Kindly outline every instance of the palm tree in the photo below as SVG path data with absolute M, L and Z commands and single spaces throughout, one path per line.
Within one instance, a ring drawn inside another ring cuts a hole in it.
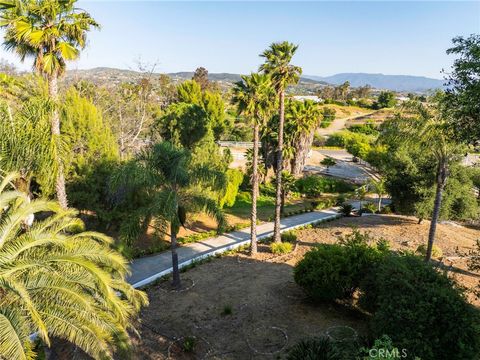
M 386 195 L 386 190 L 385 181 L 386 180 L 382 179 L 377 180 L 371 179 L 367 185 L 367 187 L 377 194 L 378 196 L 378 212 L 380 212 L 381 211 L 382 197 Z
M 125 280 L 127 261 L 110 247 L 113 240 L 102 234 L 83 230 L 83 224 L 76 216 L 78 211 L 71 209 L 63 209 L 55 202 L 38 199 L 31 201 L 27 195 L 16 190 L 9 190 L 19 175 L 13 173 L 4 177 L 0 184 L 0 269 L 0 359 L 36 359 L 30 335 L 35 334 L 49 347 L 52 337 L 63 339 L 77 346 L 94 358 L 111 357 L 117 343 L 122 345 L 121 341 L 128 341 L 127 329 L 132 318 L 147 301 L 146 295 L 132 288 Z M 42 220 L 31 221 L 36 213 L 42 213 Z
M 365 199 L 368 193 L 368 189 L 366 185 L 363 185 L 356 189 L 355 193 L 356 197 L 359 201 L 359 213 L 361 216 L 362 212 L 362 208 L 363 202 Z
M 281 242 L 280 231 L 281 202 L 282 192 L 281 176 L 283 168 L 283 161 L 282 157 L 283 145 L 283 132 L 285 116 L 285 90 L 288 85 L 296 83 L 299 81 L 302 70 L 300 67 L 290 64 L 292 58 L 297 50 L 298 46 L 285 41 L 285 42 L 271 44 L 269 48 L 262 53 L 261 57 L 265 58 L 265 63 L 260 66 L 260 70 L 266 74 L 270 75 L 279 97 L 279 115 L 278 138 L 276 161 L 277 161 L 276 174 L 277 183 L 276 188 L 275 218 L 274 233 L 274 242 Z
M 443 94 L 439 93 L 433 99 L 432 104 L 426 105 L 415 101 L 405 104 L 401 113 L 397 116 L 396 123 L 398 135 L 405 139 L 410 143 L 420 147 L 426 152 L 432 155 L 436 163 L 436 189 L 430 227 L 429 231 L 428 242 L 425 260 L 430 261 L 436 230 L 436 226 L 439 219 L 442 202 L 443 193 L 448 178 L 450 165 L 463 157 L 465 153 L 465 147 L 457 142 L 451 126 L 449 115 L 442 107 Z
M 53 0 L 29 0 L 25 1 L 7 0 L 0 0 L 0 11 L 2 18 L 0 26 L 5 29 L 4 47 L 17 53 L 23 62 L 27 57 L 34 57 L 34 69 L 47 79 L 49 96 L 55 105 L 58 103 L 58 78 L 66 71 L 66 61 L 77 59 L 81 50 L 86 46 L 86 34 L 92 27 L 96 28 L 100 27 L 88 13 L 75 7 L 76 0 L 67 0 L 63 1 Z M 64 166 L 58 154 L 57 155 L 56 193 L 62 207 L 67 208 L 68 204 L 65 186 Z M 51 118 L 51 133 L 56 147 L 60 148 L 60 120 L 58 107 L 54 105 Z
M 290 139 L 290 145 L 293 151 L 291 159 L 291 164 L 292 174 L 296 176 L 300 175 L 303 170 L 309 152 L 312 144 L 315 130 L 321 122 L 322 112 L 318 104 L 311 100 L 307 100 L 303 101 L 290 101 L 287 106 L 285 127 L 286 131 L 285 139 Z
M 274 102 L 273 96 L 275 96 L 270 77 L 264 74 L 253 73 L 249 76 L 242 76 L 242 81 L 237 82 L 233 90 L 233 95 L 232 102 L 238 106 L 238 113 L 243 115 L 253 124 L 253 137 L 252 174 L 251 178 L 252 188 L 251 232 L 251 242 L 250 253 L 253 255 L 257 253 L 257 239 L 256 228 L 257 216 L 256 212 L 259 181 L 259 137 L 260 127 L 264 127 L 271 114 Z
M 176 147 L 168 142 L 162 142 L 144 151 L 131 161 L 117 174 L 113 176 L 114 187 L 118 188 L 122 185 L 128 186 L 135 191 L 143 191 L 148 201 L 131 216 L 132 228 L 130 232 L 134 238 L 138 236 L 142 223 L 146 226 L 153 225 L 160 233 L 169 235 L 171 242 L 173 277 L 172 285 L 177 289 L 181 286 L 177 248 L 177 236 L 181 226 L 185 226 L 188 213 L 203 212 L 215 218 L 219 227 L 222 228 L 225 224 L 225 218 L 217 203 L 218 194 L 225 186 L 225 175 L 203 165 L 192 165 L 190 153 L 187 149 Z

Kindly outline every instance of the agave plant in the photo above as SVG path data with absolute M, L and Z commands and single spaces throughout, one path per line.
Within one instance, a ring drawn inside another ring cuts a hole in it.
M 123 257 L 110 248 L 111 239 L 103 234 L 83 230 L 83 223 L 76 216 L 78 211 L 71 209 L 62 209 L 58 203 L 45 200 L 30 200 L 26 194 L 10 189 L 10 184 L 16 180 L 16 174 L 9 174 L 0 184 L 0 359 L 32 359 L 36 357 L 31 340 L 34 334 L 46 345 L 50 347 L 52 337 L 66 340 L 78 347 L 94 358 L 111 357 L 116 344 L 128 344 L 128 330 L 131 319 L 147 301 L 145 294 L 134 289 L 125 280 L 128 265 Z

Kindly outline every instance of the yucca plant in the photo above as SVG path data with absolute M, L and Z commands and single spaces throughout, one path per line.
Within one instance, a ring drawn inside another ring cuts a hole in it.
M 0 359 L 32 359 L 36 357 L 31 340 L 35 334 L 46 346 L 50 346 L 52 337 L 66 340 L 78 347 L 94 358 L 110 358 L 116 346 L 128 344 L 127 328 L 141 306 L 147 303 L 146 295 L 132 288 L 124 279 L 128 269 L 126 259 L 110 248 L 111 239 L 103 234 L 83 230 L 83 223 L 76 216 L 78 211 L 71 209 L 63 210 L 57 202 L 38 199 L 31 201 L 27 195 L 9 188 L 18 175 L 10 173 L 0 184 Z

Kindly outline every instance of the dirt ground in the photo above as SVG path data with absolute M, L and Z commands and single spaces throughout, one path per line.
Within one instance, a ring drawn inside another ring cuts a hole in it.
M 158 285 L 152 286 L 146 290 L 151 304 L 141 312 L 142 323 L 139 327 L 141 338 L 135 340 L 134 354 L 136 359 L 168 359 L 168 347 L 177 339 L 195 337 L 201 353 L 187 357 L 172 355 L 170 359 L 275 359 L 284 354 L 285 350 L 303 338 L 324 333 L 333 326 L 345 325 L 355 329 L 360 337 L 366 332 L 366 320 L 363 314 L 339 305 L 311 305 L 293 281 L 293 267 L 315 243 L 334 243 L 339 235 L 347 235 L 355 227 L 362 231 L 369 231 L 373 237 L 382 237 L 388 240 L 394 249 L 413 249 L 426 242 L 429 222 L 418 225 L 415 218 L 390 215 L 345 218 L 323 224 L 319 228 L 299 230 L 299 242 L 294 253 L 274 259 L 263 245 L 257 258 L 252 259 L 241 253 L 231 254 L 197 266 L 182 274 L 187 283 L 193 280 L 194 286 L 185 292 L 168 292 Z M 472 274 L 467 271 L 465 262 L 457 259 L 458 253 L 468 251 L 480 235 L 480 231 L 448 224 L 439 224 L 437 232 L 437 244 L 443 250 L 444 256 L 443 262 L 451 267 L 451 274 L 467 287 L 474 287 L 480 278 L 480 274 Z M 472 296 L 471 301 L 480 305 Z M 170 349 L 179 344 L 178 340 Z

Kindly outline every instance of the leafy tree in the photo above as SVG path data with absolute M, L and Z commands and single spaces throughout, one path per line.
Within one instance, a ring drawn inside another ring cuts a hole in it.
M 111 239 L 100 233 L 82 231 L 83 223 L 76 217 L 77 213 L 74 209 L 61 209 L 58 203 L 39 199 L 31 201 L 26 194 L 8 188 L 9 182 L 14 182 L 16 174 L 9 174 L 0 184 L 0 220 L 3 226 L 0 231 L 0 294 L 0 357 L 7 359 L 36 359 L 30 337 L 35 333 L 49 347 L 52 337 L 63 339 L 77 346 L 94 358 L 111 357 L 116 345 L 125 346 L 128 342 L 127 328 L 141 306 L 148 303 L 145 294 L 134 289 L 124 280 L 128 269 L 126 260 L 110 248 Z M 36 214 L 41 214 L 41 220 L 32 221 Z
M 209 119 L 210 125 L 214 135 L 215 140 L 220 140 L 225 133 L 232 127 L 228 117 L 226 117 L 225 110 L 225 106 L 221 94 L 217 92 L 205 91 L 203 94 L 202 103 L 205 111 Z
M 203 67 L 200 67 L 196 69 L 192 78 L 192 80 L 199 84 L 203 92 L 209 88 L 210 82 L 209 84 L 208 74 L 208 70 Z
M 239 114 L 243 114 L 253 126 L 253 143 L 251 170 L 252 196 L 251 227 L 251 254 L 257 253 L 256 227 L 257 217 L 256 212 L 259 176 L 259 132 L 261 127 L 264 127 L 273 110 L 274 101 L 272 101 L 275 94 L 272 86 L 271 79 L 268 75 L 256 73 L 253 73 L 249 76 L 242 76 L 242 81 L 236 83 L 233 92 L 232 102 L 237 105 Z
M 478 100 L 480 97 L 480 34 L 473 34 L 468 37 L 457 37 L 453 39 L 453 47 L 447 50 L 447 54 L 457 55 L 458 57 L 454 62 L 452 70 L 447 79 L 447 89 L 446 104 L 448 109 L 453 113 L 451 121 L 455 129 L 455 133 L 463 140 L 468 142 L 475 143 L 480 139 L 480 104 Z
M 396 102 L 395 93 L 388 91 L 382 91 L 379 95 L 377 100 L 374 105 L 375 108 L 379 109 L 392 107 L 396 105 Z
M 177 288 L 181 287 L 177 250 L 177 235 L 181 226 L 185 226 L 189 213 L 203 212 L 214 217 L 221 228 L 225 225 L 225 220 L 216 200 L 219 194 L 225 187 L 225 175 L 206 166 L 195 166 L 191 161 L 191 154 L 187 149 L 176 147 L 168 142 L 161 142 L 150 149 L 146 149 L 131 161 L 114 176 L 113 183 L 115 187 L 127 186 L 136 191 L 145 192 L 148 196 L 148 201 L 143 207 L 139 207 L 136 212 L 132 214 L 129 223 L 131 237 L 136 238 L 140 232 L 142 225 L 147 226 L 151 224 L 161 233 L 170 235 L 173 273 L 173 286 Z
M 260 66 L 260 70 L 270 76 L 279 96 L 279 116 L 278 139 L 276 159 L 277 163 L 276 173 L 277 183 L 276 196 L 275 215 L 274 242 L 281 242 L 280 231 L 281 202 L 282 194 L 281 176 L 283 169 L 283 162 L 282 158 L 283 146 L 283 135 L 285 116 L 285 90 L 287 86 L 298 82 L 302 71 L 300 67 L 295 66 L 290 63 L 298 47 L 286 41 L 284 42 L 271 44 L 269 48 L 260 55 L 265 59 L 265 63 Z
M 188 149 L 192 149 L 207 133 L 209 130 L 209 123 L 207 114 L 203 108 L 199 105 L 186 103 L 176 103 L 169 106 L 160 120 L 159 129 L 162 138 L 178 146 L 183 146 Z
M 47 0 L 19 2 L 12 0 L 4 0 L 0 5 L 2 20 L 0 26 L 5 29 L 4 45 L 7 50 L 11 50 L 17 53 L 23 62 L 28 57 L 34 57 L 34 69 L 48 80 L 49 95 L 54 104 L 51 119 L 51 128 L 55 147 L 60 148 L 60 118 L 58 110 L 58 79 L 66 70 L 66 61 L 78 58 L 81 49 L 85 48 L 86 40 L 86 34 L 92 27 L 96 28 L 100 27 L 88 13 L 75 7 L 76 0 L 57 1 L 53 0 Z M 67 208 L 68 204 L 65 187 L 64 168 L 60 157 L 55 151 L 57 166 L 56 194 L 62 207 Z
M 202 104 L 202 89 L 199 83 L 193 80 L 188 80 L 183 82 L 177 86 L 177 94 L 178 102 L 182 103 L 195 104 L 201 106 Z

